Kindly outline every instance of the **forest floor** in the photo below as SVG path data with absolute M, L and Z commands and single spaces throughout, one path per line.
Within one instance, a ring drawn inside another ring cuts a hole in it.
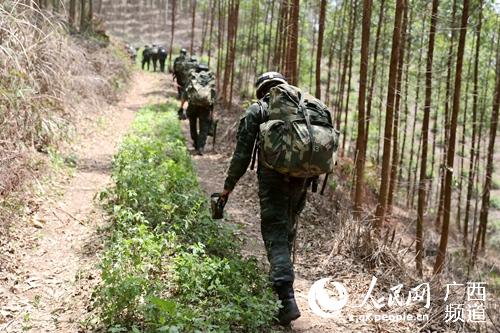
M 70 175 L 62 173 L 57 176 L 39 198 L 34 198 L 39 204 L 37 211 L 33 214 L 31 223 L 16 223 L 12 232 L 22 236 L 17 237 L 19 244 L 8 244 L 18 260 L 14 271 L 0 272 L 0 332 L 78 332 L 81 320 L 85 319 L 92 289 L 99 279 L 99 272 L 96 267 L 98 260 L 97 256 L 103 245 L 99 229 L 107 224 L 107 217 L 95 199 L 97 194 L 110 184 L 112 157 L 116 153 L 122 138 L 127 131 L 136 111 L 145 104 L 164 102 L 165 99 L 160 88 L 160 76 L 136 71 L 127 90 L 122 93 L 119 102 L 101 111 L 92 111 L 97 117 L 77 126 L 78 132 L 75 143 L 71 148 L 74 152 L 75 166 Z

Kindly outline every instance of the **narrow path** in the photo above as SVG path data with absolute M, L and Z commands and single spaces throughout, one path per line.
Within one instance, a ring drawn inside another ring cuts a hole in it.
M 136 111 L 145 104 L 165 102 L 165 75 L 136 72 L 132 77 L 129 88 L 122 96 L 117 104 L 109 107 L 100 113 L 92 112 L 96 117 L 90 127 L 80 132 L 75 142 L 76 158 L 76 167 L 73 175 L 69 181 L 58 180 L 59 186 L 49 189 L 42 198 L 44 202 L 37 213 L 38 228 L 31 227 L 37 241 L 33 248 L 23 253 L 17 276 L 8 282 L 7 304 L 0 306 L 0 316 L 5 322 L 0 321 L 0 332 L 79 332 L 79 322 L 84 319 L 89 301 L 91 290 L 98 280 L 99 276 L 96 270 L 97 255 L 102 247 L 102 241 L 98 233 L 98 228 L 106 224 L 107 219 L 94 197 L 109 184 L 112 159 L 123 136 L 127 131 Z

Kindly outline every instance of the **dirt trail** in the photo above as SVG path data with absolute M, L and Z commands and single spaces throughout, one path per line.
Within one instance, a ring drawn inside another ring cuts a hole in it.
M 255 172 L 248 170 L 239 182 L 231 196 L 225 210 L 227 214 L 226 221 L 238 225 L 240 232 L 239 236 L 244 242 L 243 254 L 256 257 L 267 266 L 267 260 L 263 243 L 260 232 L 260 226 L 257 178 Z M 347 327 L 345 320 L 339 321 L 321 318 L 310 311 L 308 304 L 308 295 L 310 287 L 317 280 L 309 278 L 312 274 L 311 263 L 307 260 L 306 256 L 299 253 L 295 266 L 296 279 L 294 284 L 296 296 L 302 315 L 298 320 L 294 321 L 291 328 L 285 329 L 286 332 L 304 333 L 347 332 L 357 332 L 361 329 L 358 325 L 350 323 Z M 222 191 L 223 184 L 230 159 L 227 146 L 225 150 L 218 147 L 214 150 L 209 137 L 209 143 L 206 148 L 206 153 L 202 156 L 193 155 L 194 164 L 198 172 L 200 184 L 207 195 Z M 184 121 L 182 126 L 184 134 L 190 143 L 188 121 Z M 311 215 L 317 214 L 309 204 L 303 213 Z M 218 132 L 224 133 L 228 128 L 219 128 Z M 228 141 L 234 139 L 227 136 Z
M 17 255 L 22 255 L 21 264 L 16 275 L 10 276 L 2 293 L 7 293 L 7 304 L 0 305 L 0 332 L 78 332 L 80 321 L 84 319 L 91 291 L 98 279 L 98 274 L 96 270 L 97 254 L 102 247 L 102 241 L 97 233 L 98 228 L 106 224 L 106 217 L 95 200 L 95 195 L 109 184 L 110 178 L 112 157 L 116 152 L 120 141 L 127 131 L 136 111 L 145 104 L 165 102 L 165 92 L 161 90 L 165 80 L 165 75 L 135 72 L 128 88 L 117 104 L 109 107 L 98 115 L 89 129 L 82 130 L 75 142 L 76 158 L 76 168 L 70 180 L 66 182 L 59 180 L 58 186 L 47 190 L 43 197 L 43 202 L 37 214 L 37 222 L 38 228 L 32 227 L 32 232 L 37 240 L 32 249 Z

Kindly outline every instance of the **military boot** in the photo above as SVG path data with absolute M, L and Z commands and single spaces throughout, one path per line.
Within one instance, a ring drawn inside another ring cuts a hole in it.
M 274 288 L 277 294 L 282 306 L 279 311 L 277 318 L 280 325 L 284 326 L 289 325 L 291 321 L 295 320 L 301 316 L 301 315 L 295 300 L 293 286 L 292 282 L 285 282 L 287 283 L 277 285 L 276 284 Z

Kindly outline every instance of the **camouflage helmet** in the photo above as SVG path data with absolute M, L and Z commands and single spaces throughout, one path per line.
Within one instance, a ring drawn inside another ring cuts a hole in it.
M 184 48 L 183 47 L 180 51 L 181 54 L 186 55 L 187 54 L 187 50 Z
M 208 65 L 204 64 L 198 64 L 196 68 L 197 73 L 198 72 L 205 71 L 209 71 L 209 69 Z
M 277 72 L 266 72 L 258 77 L 255 83 L 256 91 L 256 95 L 259 99 L 263 97 L 268 92 L 270 88 L 279 84 L 287 83 L 286 78 L 281 74 Z

